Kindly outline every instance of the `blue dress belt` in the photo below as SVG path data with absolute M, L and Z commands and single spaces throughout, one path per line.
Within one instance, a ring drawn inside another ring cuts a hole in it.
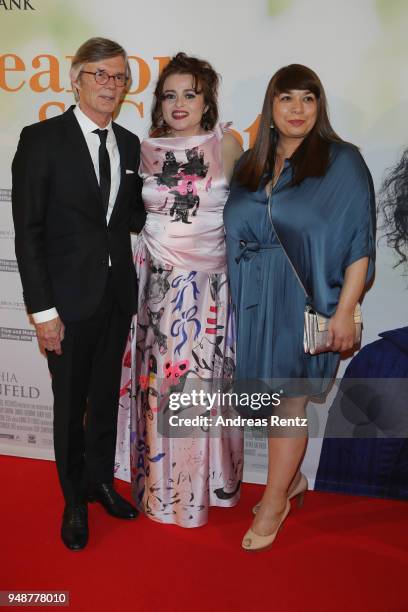
M 260 243 L 253 241 L 248 241 L 240 240 L 239 243 L 241 251 L 235 260 L 238 265 L 243 261 L 248 262 L 255 258 L 255 260 L 251 266 L 243 265 L 241 269 L 242 291 L 241 307 L 248 308 L 258 305 L 261 292 L 262 278 L 262 258 L 256 257 L 260 252 L 277 248 L 281 248 L 280 244 Z

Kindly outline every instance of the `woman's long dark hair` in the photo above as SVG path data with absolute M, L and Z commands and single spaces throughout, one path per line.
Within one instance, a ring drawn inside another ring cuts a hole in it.
M 308 67 L 298 64 L 292 64 L 278 70 L 271 79 L 268 85 L 264 100 L 258 133 L 253 147 L 245 156 L 238 169 L 236 177 L 238 182 L 252 191 L 256 191 L 259 187 L 262 178 L 267 175 L 266 183 L 273 177 L 276 155 L 276 151 L 279 137 L 276 128 L 271 129 L 272 119 L 272 107 L 275 96 L 294 89 L 311 91 L 317 99 L 317 116 L 315 125 L 291 157 L 291 162 L 293 169 L 293 185 L 300 184 L 306 177 L 317 176 L 322 176 L 326 173 L 329 162 L 329 150 L 331 142 L 343 142 L 333 129 L 329 120 L 327 102 L 323 86 L 318 76 Z
M 378 212 L 383 214 L 384 221 L 382 228 L 388 245 L 395 250 L 399 258 L 395 266 L 396 267 L 402 264 L 408 266 L 408 147 L 403 153 L 399 162 L 392 168 L 387 173 L 379 193 Z
M 191 56 L 189 56 L 183 52 L 178 52 L 170 61 L 162 71 L 156 85 L 154 93 L 154 100 L 151 115 L 152 122 L 149 132 L 150 136 L 158 137 L 164 135 L 168 132 L 168 127 L 164 124 L 162 111 L 163 89 L 165 81 L 170 75 L 177 74 L 188 74 L 192 75 L 193 81 L 193 87 L 196 93 L 203 93 L 204 97 L 204 101 L 207 109 L 202 118 L 201 125 L 205 130 L 212 130 L 215 126 L 218 120 L 218 105 L 217 100 L 219 81 L 219 76 L 208 61 Z

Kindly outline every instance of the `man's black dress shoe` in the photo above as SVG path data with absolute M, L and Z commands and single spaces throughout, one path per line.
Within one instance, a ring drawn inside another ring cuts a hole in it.
M 64 511 L 61 532 L 62 539 L 67 548 L 71 550 L 80 550 L 84 548 L 88 541 L 89 532 L 88 529 L 88 523 L 87 506 L 83 504 L 81 505 L 66 505 Z
M 98 484 L 93 486 L 90 490 L 88 498 L 90 502 L 98 501 L 112 517 L 124 519 L 133 519 L 137 517 L 139 513 L 135 507 L 134 507 L 117 493 L 111 484 Z

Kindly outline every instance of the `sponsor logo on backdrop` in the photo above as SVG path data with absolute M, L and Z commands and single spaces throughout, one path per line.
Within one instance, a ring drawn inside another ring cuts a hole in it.
M 23 301 L 11 300 L 0 300 L 0 310 L 4 310 L 17 311 L 24 312 L 27 310 Z
M 28 341 L 32 341 L 33 337 L 36 337 L 36 332 L 31 329 L 16 328 L 6 327 L 0 327 L 0 340 L 7 340 Z
M 40 399 L 40 391 L 38 387 L 21 383 L 14 372 L 2 371 L 4 372 L 0 372 L 0 398 L 8 397 L 30 399 Z
M 17 10 L 24 11 L 30 10 L 32 11 L 36 10 L 33 5 L 33 0 L 0 0 L 0 9 L 7 11 L 13 11 Z
M 17 262 L 16 260 L 4 259 L 0 259 L 0 271 L 3 272 L 18 272 L 18 267 Z
M 0 202 L 11 202 L 11 189 L 7 189 L 1 188 L 0 191 Z
M 13 371 L 0 371 L 0 440 L 5 444 L 13 444 L 17 442 L 23 446 L 30 446 L 34 445 L 38 448 L 42 447 L 50 450 L 53 445 L 53 411 L 51 405 L 41 404 L 41 391 L 35 384 Z
M 10 434 L 2 433 L 0 431 L 0 439 L 7 440 L 12 440 L 16 442 L 21 442 L 21 436 L 19 435 Z M 0 415 L 0 421 L 1 419 L 1 413 Z M 0 422 L 0 426 L 1 428 L 1 424 Z
M 0 230 L 0 239 L 5 240 L 14 240 L 15 236 L 15 234 L 14 230 Z

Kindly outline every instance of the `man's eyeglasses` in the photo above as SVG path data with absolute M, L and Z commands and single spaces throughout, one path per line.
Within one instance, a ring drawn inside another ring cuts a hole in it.
M 104 70 L 98 70 L 94 72 L 86 71 L 81 69 L 81 73 L 90 74 L 94 75 L 95 80 L 97 84 L 103 85 L 109 82 L 110 79 L 113 79 L 116 87 L 124 87 L 130 78 L 124 74 L 118 73 L 120 74 L 110 75 Z

